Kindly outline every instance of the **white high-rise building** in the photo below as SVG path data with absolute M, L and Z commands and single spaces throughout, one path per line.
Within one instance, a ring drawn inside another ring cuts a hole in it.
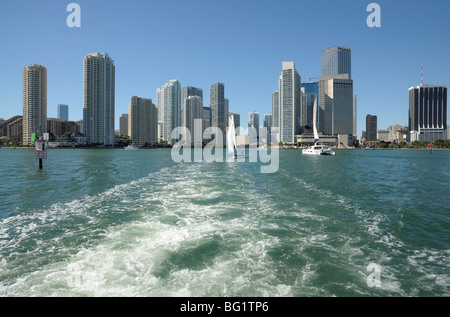
M 32 65 L 23 68 L 23 122 L 22 126 L 23 132 L 23 142 L 26 146 L 31 144 L 31 135 L 38 132 L 43 133 L 47 133 L 47 69 L 41 65 Z
M 196 131 L 194 128 L 195 120 L 198 119 L 203 120 L 203 106 L 202 97 L 195 95 L 191 95 L 184 99 L 183 110 L 183 127 L 187 128 L 190 132 L 191 136 L 191 140 L 184 140 L 189 143 L 194 144 L 194 137 L 195 133 L 202 134 L 203 131 Z
M 107 146 L 114 146 L 115 122 L 115 67 L 114 62 L 107 53 L 93 53 L 88 55 L 84 58 L 83 69 L 83 74 L 84 78 L 83 83 L 83 132 L 86 137 L 89 144 L 97 144 Z
M 181 126 L 182 115 L 181 110 L 182 101 L 181 100 L 181 86 L 178 80 L 170 80 L 160 88 L 157 89 L 157 105 L 159 117 L 159 121 L 158 138 L 168 142 L 171 144 L 178 142 L 178 139 L 171 139 L 172 131 L 176 128 Z
M 301 78 L 295 67 L 295 62 L 282 62 L 282 73 L 279 80 L 279 90 L 278 88 L 279 95 L 279 125 L 280 141 L 289 145 L 293 145 L 297 144 L 296 135 L 300 133 L 301 105 Z
M 151 99 L 134 96 L 130 99 L 128 118 L 128 134 L 132 142 L 140 146 L 148 146 L 156 144 L 157 142 L 158 117 L 157 110 Z

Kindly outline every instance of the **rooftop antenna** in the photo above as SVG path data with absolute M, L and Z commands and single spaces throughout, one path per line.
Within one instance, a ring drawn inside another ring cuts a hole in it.
M 422 58 L 421 71 L 421 86 L 423 86 L 423 60 Z

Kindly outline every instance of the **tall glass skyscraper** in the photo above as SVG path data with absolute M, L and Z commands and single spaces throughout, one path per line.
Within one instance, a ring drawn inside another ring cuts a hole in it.
M 313 126 L 313 112 L 314 102 L 318 99 L 319 83 L 320 82 L 306 82 L 301 84 L 301 87 L 304 88 L 305 93 L 306 97 L 307 106 L 306 107 L 306 124 L 312 128 Z M 317 118 L 319 118 L 319 115 L 317 115 Z
M 280 141 L 289 145 L 296 145 L 296 135 L 300 133 L 301 89 L 301 78 L 295 67 L 295 62 L 282 62 L 282 73 L 279 82 L 279 102 L 278 109 L 279 121 Z
M 322 60 L 322 75 L 326 76 L 327 75 L 333 75 L 348 74 L 351 80 L 351 49 L 337 46 L 335 46 L 323 51 Z
M 228 102 L 224 96 L 224 83 L 215 83 L 210 86 L 210 97 L 211 119 L 211 127 L 218 127 L 222 132 L 225 138 L 227 132 L 226 129 L 228 125 Z
M 68 121 L 68 105 L 60 104 L 58 104 L 57 109 L 57 118 L 60 119 L 65 120 L 63 121 Z

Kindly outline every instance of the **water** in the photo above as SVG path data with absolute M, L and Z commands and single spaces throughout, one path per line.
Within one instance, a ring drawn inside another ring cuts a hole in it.
M 0 148 L 0 296 L 284 296 L 450 296 L 450 231 L 449 216 L 450 176 L 450 151 L 436 151 L 431 155 L 426 151 L 339 151 L 335 157 L 308 157 L 295 150 L 280 151 L 280 170 L 274 174 L 260 174 L 260 163 L 173 163 L 168 150 L 50 150 L 42 172 L 34 165 L 33 150 Z M 372 272 L 366 269 L 371 262 L 380 267 L 380 287 L 370 287 L 366 281 Z

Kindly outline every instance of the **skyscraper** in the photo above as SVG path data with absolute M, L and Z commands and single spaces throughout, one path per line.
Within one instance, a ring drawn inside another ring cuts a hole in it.
M 351 78 L 351 49 L 336 46 L 323 51 L 322 60 L 322 76 L 319 77 L 319 130 L 325 134 L 330 135 L 346 134 L 353 135 L 353 81 Z
M 128 114 L 122 114 L 120 118 L 119 125 L 120 125 L 119 130 L 119 134 L 122 135 L 129 136 L 128 126 L 128 122 L 129 116 Z
M 187 86 L 183 87 L 182 96 L 182 102 L 183 106 L 182 111 L 182 125 L 190 131 L 191 135 L 191 140 L 185 140 L 192 143 L 194 142 L 194 119 L 203 119 L 203 90 L 199 88 Z M 199 131 L 197 132 L 203 135 L 203 131 Z
M 270 135 L 272 128 L 272 121 L 273 117 L 272 113 L 266 113 L 265 115 L 264 113 L 263 125 L 267 130 L 267 138 L 266 142 L 269 143 L 271 143 L 271 133 Z
M 369 114 L 366 117 L 366 141 L 377 141 L 377 116 L 373 116 Z
M 322 75 L 326 76 L 329 75 L 333 75 L 348 74 L 351 80 L 351 49 L 347 48 L 336 46 L 330 48 L 323 51 L 322 58 Z
M 235 113 L 231 113 L 230 111 L 229 115 L 233 117 L 233 118 L 235 129 L 238 135 L 240 134 L 240 126 L 241 128 L 240 119 L 240 114 Z M 228 125 L 229 127 L 229 124 Z
M 409 88 L 409 142 L 420 141 L 434 142 L 439 139 L 447 139 L 447 86 L 439 86 L 421 85 Z
M 166 141 L 172 144 L 178 142 L 178 139 L 172 139 L 171 136 L 174 129 L 181 126 L 182 115 L 181 110 L 182 101 L 181 100 L 181 86 L 178 80 L 170 80 L 160 88 L 157 89 L 157 106 L 159 114 L 159 127 L 158 138 Z
M 60 104 L 58 104 L 57 109 L 57 118 L 62 120 L 67 121 L 69 120 L 68 111 L 68 105 Z
M 98 144 L 106 146 L 114 146 L 115 118 L 115 67 L 114 62 L 107 53 L 93 53 L 88 55 L 84 58 L 83 73 L 84 78 L 83 85 L 83 132 L 87 139 L 87 142 L 91 144 Z
M 272 126 L 275 127 L 279 127 L 279 92 L 278 90 L 272 94 Z
M 319 83 L 320 82 L 306 82 L 301 84 L 301 87 L 304 88 L 304 92 L 306 96 L 306 125 L 310 126 L 312 129 L 313 125 L 313 114 L 314 102 L 318 99 Z M 317 118 L 319 117 L 318 115 Z
M 279 117 L 280 141 L 287 144 L 292 145 L 296 144 L 296 134 L 300 134 L 301 102 L 300 95 L 301 93 L 300 88 L 301 82 L 301 78 L 295 67 L 295 62 L 282 62 L 282 72 L 279 81 Z
M 249 134 L 251 137 L 252 143 L 256 143 L 259 137 L 259 132 L 260 122 L 259 113 L 254 111 L 253 111 L 248 114 L 248 126 L 249 128 L 253 128 L 255 130 L 249 130 Z M 257 132 L 256 133 L 256 134 L 253 133 Z
M 134 96 L 130 99 L 128 119 L 128 134 L 132 142 L 140 146 L 153 145 L 157 143 L 158 119 L 157 109 L 151 99 Z
M 39 132 L 43 133 L 47 132 L 47 69 L 41 65 L 33 65 L 23 68 L 23 142 L 26 146 L 31 144 L 31 134 Z
M 198 119 L 203 120 L 203 105 L 202 98 L 197 95 L 191 95 L 184 99 L 183 110 L 183 127 L 187 128 L 190 132 L 191 136 L 191 140 L 184 140 L 189 143 L 194 144 L 194 134 L 196 133 L 203 134 L 203 131 L 196 131 L 194 128 L 195 120 Z
M 226 133 L 226 129 L 228 125 L 228 102 L 225 100 L 224 85 L 223 83 L 215 83 L 210 86 L 210 97 L 211 119 L 211 127 L 218 127 L 222 132 L 225 139 Z
M 357 95 L 353 95 L 353 135 L 356 140 L 357 137 Z

